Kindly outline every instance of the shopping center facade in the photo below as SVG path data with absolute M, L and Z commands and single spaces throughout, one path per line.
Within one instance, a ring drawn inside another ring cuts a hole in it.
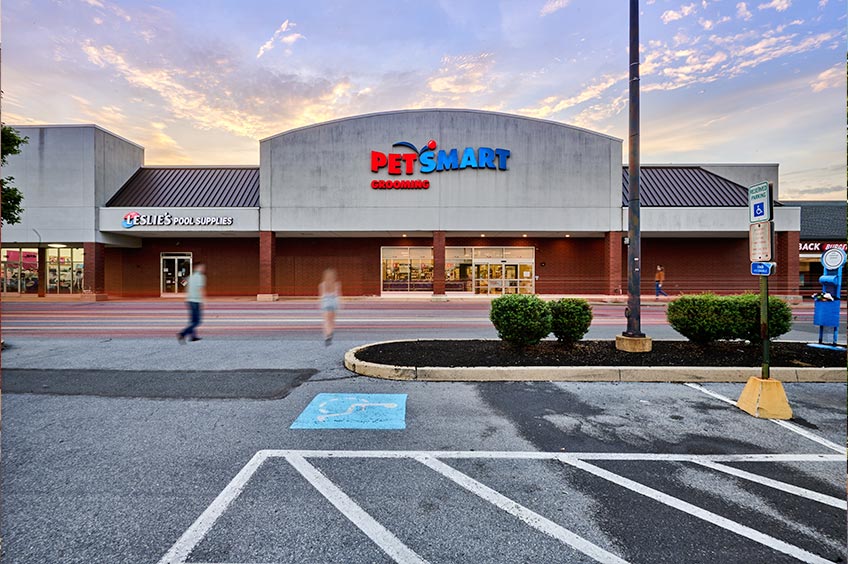
M 617 295 L 627 292 L 627 170 L 622 165 L 622 140 L 555 122 L 485 111 L 435 109 L 398 111 L 351 117 L 288 131 L 259 141 L 259 166 L 145 166 L 143 147 L 93 125 L 14 127 L 30 140 L 6 168 L 24 194 L 22 222 L 2 230 L 3 293 L 80 294 L 83 298 L 180 296 L 192 264 L 206 263 L 209 295 L 274 297 L 315 295 L 323 269 L 337 268 L 346 295 L 465 296 L 511 293 Z M 756 291 L 758 282 L 750 273 L 747 186 L 766 180 L 775 186 L 775 274 L 770 281 L 773 294 L 799 295 L 800 208 L 779 203 L 778 164 L 685 164 L 643 166 L 641 183 L 642 291 L 653 294 L 653 273 L 657 263 L 665 266 L 668 293 Z

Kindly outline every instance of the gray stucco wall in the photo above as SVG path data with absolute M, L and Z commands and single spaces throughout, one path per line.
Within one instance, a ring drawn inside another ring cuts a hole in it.
M 732 181 L 745 187 L 749 187 L 760 182 L 765 181 L 772 182 L 773 186 L 773 196 L 774 200 L 779 200 L 778 164 L 774 164 L 753 163 L 751 164 L 703 164 L 699 165 L 704 169 Z
M 280 232 L 363 231 L 525 231 L 530 230 L 603 232 L 621 229 L 620 202 L 621 140 L 562 124 L 503 114 L 468 110 L 410 110 L 354 117 L 291 131 L 260 141 L 260 229 Z M 385 168 L 377 173 L 371 171 L 371 151 L 387 153 L 411 153 L 409 149 L 391 146 L 403 140 L 421 148 L 431 138 L 444 150 L 486 147 L 509 149 L 508 170 L 470 169 L 421 173 L 417 163 L 414 174 L 389 175 Z M 372 189 L 372 180 L 429 180 L 429 189 Z
M 16 185 L 24 195 L 22 205 L 24 209 L 20 224 L 3 227 L 3 244 L 40 242 L 74 243 L 102 241 L 97 229 L 98 218 L 97 208 L 127 180 L 143 163 L 143 148 L 92 125 L 75 126 L 13 126 L 21 135 L 29 138 L 29 142 L 21 147 L 21 154 L 9 157 L 3 176 L 14 176 Z

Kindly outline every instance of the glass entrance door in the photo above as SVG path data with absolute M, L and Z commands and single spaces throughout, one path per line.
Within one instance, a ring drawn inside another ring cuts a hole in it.
M 160 257 L 161 265 L 161 293 L 162 297 L 170 297 L 181 296 L 187 292 L 187 282 L 192 270 L 192 258 L 191 253 L 173 253 L 167 254 L 163 253 Z
M 475 261 L 474 268 L 474 294 L 532 294 L 534 290 L 533 263 L 527 262 L 508 262 L 504 259 L 493 261 Z

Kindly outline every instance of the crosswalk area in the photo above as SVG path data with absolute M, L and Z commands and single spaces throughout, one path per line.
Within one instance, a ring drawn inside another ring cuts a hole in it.
M 209 564 L 307 562 L 486 562 L 649 563 L 664 562 L 711 563 L 804 562 L 821 564 L 845 560 L 847 503 L 838 477 L 846 475 L 844 454 L 700 454 L 432 451 L 264 450 L 257 452 L 160 559 L 159 564 Z

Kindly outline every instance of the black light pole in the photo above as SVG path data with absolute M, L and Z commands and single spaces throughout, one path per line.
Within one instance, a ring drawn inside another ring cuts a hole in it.
M 639 93 L 639 0 L 630 0 L 630 38 L 629 53 L 630 57 L 629 84 L 629 161 L 628 236 L 629 240 L 628 253 L 628 288 L 627 329 L 623 334 L 627 337 L 645 337 L 641 330 L 641 241 L 640 218 L 640 163 L 639 142 L 640 128 Z

